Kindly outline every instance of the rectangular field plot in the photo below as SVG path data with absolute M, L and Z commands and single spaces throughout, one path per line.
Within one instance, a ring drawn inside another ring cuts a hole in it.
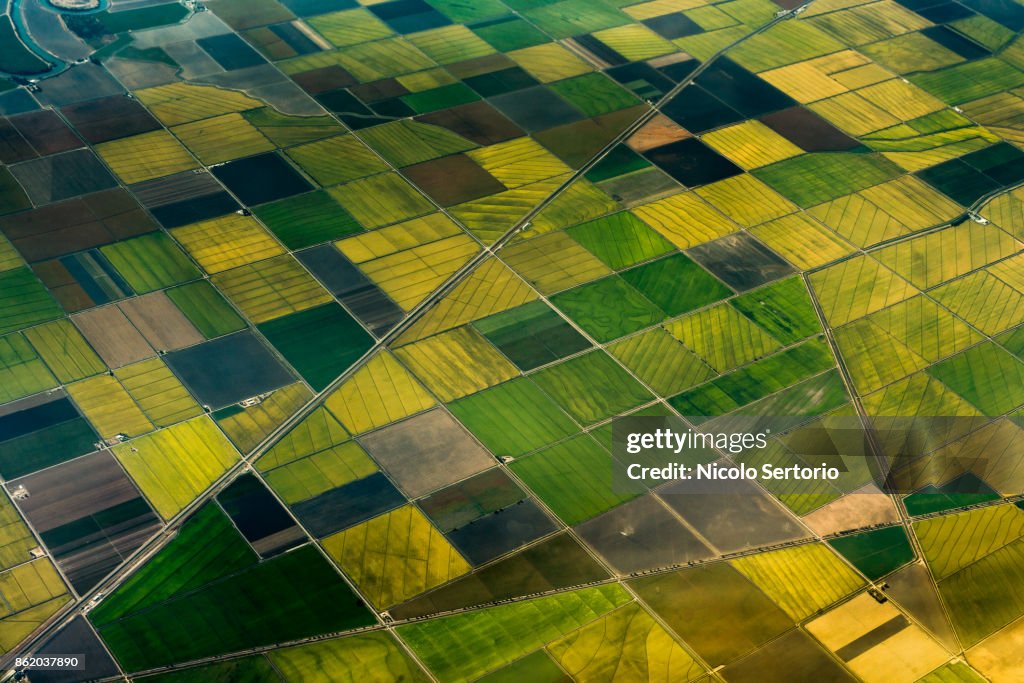
M 165 427 L 198 415 L 202 413 L 200 406 L 162 360 L 156 358 L 120 368 L 113 373 L 151 421 L 158 427 Z
M 577 429 L 573 421 L 552 402 L 537 385 L 525 378 L 510 381 L 452 403 L 449 407 L 452 413 L 493 453 L 499 457 L 505 455 L 518 456 L 575 433 Z
M 49 394 L 41 394 L 5 405 L 0 410 L 0 475 L 9 480 L 87 453 L 95 449 L 95 444 L 99 439 L 87 421 L 80 414 L 62 391 Z
M 120 435 L 131 436 L 138 436 L 153 430 L 155 427 L 120 383 L 115 378 L 108 375 L 102 375 L 67 386 L 68 393 L 104 440 Z
M 201 274 L 179 247 L 164 233 L 158 232 L 104 247 L 100 250 L 137 293 L 150 292 L 161 288 L 199 278 Z
M 167 131 L 159 130 L 100 144 L 95 148 L 102 158 L 126 185 L 153 179 L 196 168 L 198 164 L 183 146 Z
M 332 298 L 299 263 L 289 255 L 283 255 L 259 263 L 243 266 L 215 275 L 212 279 L 213 283 L 254 322 L 258 324 L 298 311 L 329 302 Z
M 162 291 L 158 291 L 122 302 L 119 307 L 132 324 L 145 338 L 153 348 L 161 352 L 173 350 L 195 344 L 203 341 L 203 337 L 195 327 Z
M 360 438 L 362 445 L 410 497 L 414 498 L 483 470 L 492 465 L 494 461 L 484 449 L 474 442 L 467 431 L 443 410 L 432 410 Z
M 470 565 L 416 507 L 407 505 L 323 540 L 324 548 L 373 604 L 384 609 L 470 571 Z
M 147 216 L 136 201 L 123 189 L 113 189 L 7 217 L 0 218 L 0 229 L 27 260 L 36 261 L 63 255 L 152 231 L 158 226 Z
M 207 281 L 199 281 L 167 290 L 166 295 L 205 338 L 210 339 L 243 329 L 246 325 L 244 321 L 217 290 Z
M 62 310 L 29 268 L 20 268 L 0 274 L 0 334 L 16 330 L 33 324 L 47 321 L 61 316 Z
M 0 404 L 15 400 L 56 386 L 56 380 L 25 338 L 17 333 L 0 337 Z
M 311 545 L 262 563 L 256 563 L 247 545 L 219 512 L 210 522 L 210 513 L 193 519 L 192 545 L 172 544 L 163 549 L 162 562 L 153 563 L 109 599 L 115 602 L 107 610 L 89 615 L 122 667 L 134 671 L 192 659 L 367 625 L 373 619 L 323 557 Z M 221 543 L 207 542 L 215 532 Z M 144 635 L 149 645 L 138 639 Z M 216 618 L 215 627 L 208 619 Z
M 232 520 L 239 531 L 262 558 L 274 556 L 307 541 L 306 535 L 281 504 L 253 474 L 245 473 L 218 495 L 217 501 Z
M 570 633 L 584 624 L 628 602 L 628 595 L 620 586 L 608 585 L 580 590 L 408 625 L 398 628 L 399 635 L 435 675 L 444 680 L 455 681 L 468 681 L 541 648 L 547 642 Z M 499 638 L 499 632 L 507 635 Z
M 201 222 L 175 229 L 172 234 L 207 273 L 213 274 L 283 254 L 285 250 L 266 231 L 256 220 L 250 217 L 231 214 L 230 215 Z
M 147 538 L 159 528 L 160 522 L 136 488 L 108 453 L 96 453 L 12 482 L 11 487 L 24 487 L 31 495 L 19 501 L 19 506 L 53 554 L 59 565 L 77 591 L 84 592 L 119 564 Z
M 285 316 L 262 324 L 258 329 L 316 391 L 321 391 L 346 370 L 372 346 L 373 339 L 359 323 L 345 310 L 336 304 L 329 304 Z
M 155 352 L 145 339 L 131 323 L 121 310 L 115 306 L 109 306 L 73 316 L 72 320 L 98 354 L 109 367 L 115 368 L 153 356 Z
M 612 485 L 612 471 L 616 466 L 610 454 L 588 435 L 580 435 L 513 462 L 512 469 L 565 524 L 573 525 L 586 520 L 606 510 L 625 502 L 636 495 L 614 492 Z
M 41 558 L 20 565 L 0 574 L 0 592 L 4 599 L 3 606 L 0 610 L 0 631 L 3 635 L 0 649 L 5 654 L 42 625 L 71 599 L 60 576 L 48 558 Z
M 542 302 L 534 302 L 476 321 L 473 325 L 506 356 L 522 370 L 526 371 L 590 347 L 589 342 L 551 308 Z
M 278 388 L 292 382 L 294 378 L 289 370 L 279 362 L 252 331 L 244 331 L 168 354 L 164 357 L 167 364 L 203 405 L 217 409 Z
M 163 519 L 169 519 L 188 504 L 218 477 L 238 460 L 238 453 L 208 417 L 200 417 L 113 448 L 115 455 Z
M 272 150 L 276 147 L 257 129 L 235 112 L 178 126 L 171 130 L 184 145 L 190 149 L 204 164 L 209 165 Z

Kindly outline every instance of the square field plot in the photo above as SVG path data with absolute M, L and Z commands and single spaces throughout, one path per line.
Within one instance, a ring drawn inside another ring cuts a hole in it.
M 477 444 L 463 427 L 444 411 L 434 410 L 390 426 L 361 438 L 366 449 L 410 496 L 416 497 L 488 468 L 496 462 Z
M 83 149 L 18 164 L 10 168 L 11 172 L 20 182 L 35 205 L 43 205 L 98 191 L 116 187 L 117 183 L 93 152 Z
M 216 409 L 229 405 L 250 397 L 279 388 L 294 381 L 294 377 L 257 338 L 252 332 L 245 331 L 165 355 L 168 365 L 202 403 Z
M 159 520 L 130 480 L 109 453 L 95 453 L 10 483 L 13 488 L 24 487 L 30 494 L 17 504 L 51 551 L 76 590 L 84 592 L 115 567 L 159 527 Z
M 313 186 L 305 179 L 277 153 L 271 152 L 226 163 L 211 169 L 212 174 L 220 181 L 245 204 L 252 206 L 281 199 L 312 190 Z
M 745 233 L 740 232 L 694 247 L 687 252 L 690 256 L 735 290 L 741 292 L 781 278 L 793 272 L 792 267 L 762 243 Z
M 704 185 L 740 174 L 743 170 L 696 138 L 688 138 L 646 151 L 643 155 L 653 163 L 679 182 L 688 187 Z
M 259 325 L 259 329 L 275 347 L 315 390 L 320 391 L 346 370 L 373 345 L 373 339 L 359 323 L 339 305 L 333 303 L 293 314 Z

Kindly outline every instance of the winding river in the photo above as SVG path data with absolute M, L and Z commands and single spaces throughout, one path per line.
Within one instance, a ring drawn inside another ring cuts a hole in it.
M 7 13 L 11 18 L 18 37 L 23 44 L 38 57 L 51 64 L 51 68 L 47 71 L 20 77 L 24 78 L 43 79 L 53 76 L 62 72 L 77 59 L 84 59 L 93 51 L 63 26 L 61 15 L 84 15 L 102 12 L 109 7 L 110 0 L 100 0 L 96 8 L 80 10 L 58 8 L 45 0 L 8 0 L 0 4 L 7 5 Z M 37 37 L 44 34 L 47 47 L 43 47 Z

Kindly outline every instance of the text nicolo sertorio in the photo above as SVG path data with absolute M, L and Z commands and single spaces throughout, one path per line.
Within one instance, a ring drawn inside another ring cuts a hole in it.
M 815 467 L 792 465 L 780 468 L 768 462 L 759 468 L 743 464 L 732 465 L 719 462 L 706 464 L 692 465 L 672 463 L 659 467 L 649 467 L 634 463 L 627 466 L 627 475 L 630 479 L 675 480 L 753 480 L 759 478 L 765 480 L 837 480 L 841 471 L 824 463 Z M 626 449 L 629 454 L 638 454 L 647 449 L 670 450 L 677 454 L 686 449 L 715 448 L 735 454 L 754 448 L 767 448 L 767 432 L 757 433 L 723 433 L 677 432 L 666 428 L 648 432 L 630 433 L 627 437 Z

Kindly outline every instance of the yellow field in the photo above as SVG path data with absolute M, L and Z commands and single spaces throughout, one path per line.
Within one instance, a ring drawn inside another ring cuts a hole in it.
M 170 129 L 186 147 L 188 147 L 206 166 L 275 149 L 275 145 L 238 113 L 231 113 L 182 125 Z
M 451 25 L 411 34 L 409 40 L 425 54 L 439 64 L 443 65 L 482 57 L 496 52 L 494 48 L 479 37 L 465 26 L 457 24 Z
M 517 306 L 537 299 L 538 295 L 510 269 L 498 260 L 493 258 L 484 262 L 457 285 L 435 306 L 429 310 L 398 339 L 399 344 L 405 344 Z
M 165 427 L 202 414 L 203 410 L 161 359 L 154 358 L 131 365 L 125 366 L 114 371 L 116 377 L 150 420 L 159 427 Z
M 321 186 L 329 186 L 354 180 L 388 170 L 388 165 L 354 135 L 343 135 L 294 147 L 287 150 L 286 154 Z
M 415 506 L 408 505 L 324 539 L 322 546 L 355 583 L 363 594 L 379 609 L 384 609 L 470 571 L 471 567 Z
M 321 406 L 315 410 L 294 427 L 271 448 L 255 462 L 260 471 L 266 471 L 283 466 L 305 457 L 345 442 L 350 439 L 350 434 L 331 413 Z
M 1000 505 L 932 518 L 917 522 L 912 526 L 929 565 L 937 580 L 947 577 L 984 556 L 1005 546 L 1024 535 L 1024 511 L 1013 505 Z
M 875 63 L 870 63 L 857 67 L 841 72 L 833 74 L 832 77 L 838 82 L 851 89 L 856 89 L 882 82 L 891 78 L 893 74 Z
M 510 190 L 572 171 L 566 165 L 530 137 L 522 137 L 494 145 L 469 151 L 468 155 Z
M 219 418 L 217 423 L 240 451 L 248 453 L 268 435 L 307 402 L 312 398 L 312 391 L 304 384 L 300 382 L 276 390 L 259 404 L 243 409 L 228 416 Z
M 753 582 L 795 620 L 801 620 L 837 601 L 864 585 L 864 580 L 845 564 L 827 545 L 815 543 L 746 557 L 729 562 L 732 566 Z
M 858 247 L 867 247 L 911 232 L 905 225 L 859 194 L 851 194 L 809 209 L 808 213 L 826 225 L 838 234 Z
M 737 310 L 729 305 L 721 304 L 684 317 L 669 323 L 665 327 L 671 334 L 704 359 L 712 368 L 721 373 L 766 355 L 780 346 L 777 340 L 752 323 Z
M 808 105 L 812 110 L 840 129 L 854 136 L 859 136 L 898 124 L 900 120 L 856 92 L 850 92 Z
M 947 284 L 931 292 L 936 300 L 947 307 L 963 319 L 985 334 L 993 336 L 1024 322 L 1024 294 L 992 275 L 984 271 L 980 271 Z
M 1024 652 L 1024 618 L 1022 618 L 972 647 L 966 653 L 967 662 L 991 681 L 1008 683 L 1017 680 L 1020 674 L 1019 665 L 1005 655 L 1011 652 Z M 951 683 L 960 683 L 954 679 L 950 678 Z M 945 681 L 937 680 L 933 683 L 945 683 Z M 972 680 L 965 677 L 965 681 Z
M 156 510 L 165 520 L 169 519 L 191 502 L 239 459 L 239 454 L 208 417 L 203 416 L 112 448 L 114 454 Z
M 757 168 L 802 154 L 803 150 L 778 134 L 759 121 L 752 120 L 726 127 L 707 134 L 702 137 L 704 142 L 746 170 Z
M 350 432 L 357 434 L 386 425 L 432 407 L 436 402 L 412 375 L 399 364 L 389 353 L 382 351 L 373 357 L 326 399 L 325 405 Z
M 338 63 L 363 83 L 393 77 L 434 67 L 435 63 L 404 38 L 388 38 L 381 40 L 359 44 L 345 48 L 332 55 Z
M 171 84 L 139 90 L 135 94 L 163 124 L 170 126 L 205 119 L 224 114 L 262 107 L 264 103 L 239 92 L 208 86 L 177 82 Z
M 907 121 L 942 109 L 945 105 L 940 101 L 919 88 L 903 81 L 902 79 L 892 79 L 881 83 L 860 89 L 858 93 L 876 105 L 885 110 L 900 120 Z
M 1007 284 L 1019 291 L 1024 292 L 1024 254 L 1021 254 L 1007 259 L 988 267 L 986 270 Z
M 339 250 L 354 263 L 359 264 L 462 233 L 457 224 L 442 213 L 434 213 L 426 216 L 344 239 L 335 243 Z
M 942 310 L 934 301 L 922 295 L 914 297 L 878 312 L 869 317 L 872 322 L 907 344 L 914 352 L 933 363 L 965 349 L 982 340 L 981 336 L 964 323 L 947 311 Z M 934 413 L 938 415 L 948 413 Z
M 636 602 L 624 606 L 547 645 L 548 652 L 575 681 L 643 680 L 669 683 L 691 681 L 703 675 L 705 671 L 680 644 Z
M 58 610 L 72 599 L 70 595 L 65 593 L 53 599 L 25 610 L 9 618 L 0 620 L 0 653 L 6 654 L 19 645 L 23 645 L 23 641 L 32 633 L 50 619 Z
M 548 295 L 599 278 L 612 272 L 607 266 L 564 232 L 559 231 L 546 234 L 531 240 L 510 245 L 501 251 L 501 255 L 506 263 L 544 294 Z
M 623 56 L 629 61 L 642 61 L 677 51 L 675 46 L 642 24 L 627 24 L 627 25 L 595 32 L 592 36 Z
M 331 295 L 290 255 L 284 255 L 258 263 L 244 266 L 215 275 L 210 280 L 255 323 L 261 323 L 294 312 L 332 301 Z
M 415 73 L 399 76 L 396 80 L 411 92 L 420 92 L 452 84 L 458 82 L 457 79 L 444 69 L 439 67 Z
M 121 434 L 137 436 L 153 430 L 154 426 L 128 393 L 114 377 L 103 375 L 66 386 L 69 394 L 103 439 Z
M 0 618 L 4 618 L 33 606 L 65 594 L 66 590 L 63 582 L 49 558 L 42 558 L 21 565 L 0 574 Z
M 458 205 L 450 209 L 450 213 L 459 220 L 475 235 L 486 244 L 491 244 L 495 241 L 569 178 L 571 174 L 567 173 L 543 180 Z
M 882 249 L 874 254 L 877 259 L 919 288 L 930 288 L 1020 251 L 1024 246 L 1006 233 L 991 226 L 982 226 L 970 221 L 913 239 Z
M 751 233 L 791 263 L 803 270 L 819 267 L 854 252 L 855 248 L 803 213 L 795 213 L 763 224 L 751 230 Z
M 20 565 L 0 574 L 0 654 L 6 654 L 23 641 L 32 632 L 38 628 L 71 599 L 61 578 L 49 558 L 41 558 Z
M 626 338 L 607 346 L 609 351 L 649 386 L 663 396 L 673 395 L 709 379 L 716 374 L 697 356 L 662 328 L 656 328 Z
M 0 503 L 0 569 L 5 569 L 23 562 L 29 557 L 29 551 L 38 546 L 36 539 L 22 520 L 13 503 L 6 496 Z
M 481 335 L 468 325 L 400 348 L 394 353 L 441 401 L 446 403 L 498 384 L 519 375 L 518 370 Z
M 912 230 L 916 230 L 934 226 L 951 220 L 962 213 L 962 209 L 955 203 L 917 178 L 907 175 L 863 190 L 859 194 L 878 206 L 883 206 L 898 221 Z
M 475 255 L 480 249 L 479 244 L 468 235 L 461 233 L 454 236 L 418 246 L 362 263 L 360 267 L 366 275 L 386 293 L 404 310 L 409 311 L 424 299 Z
M 623 8 L 626 14 L 638 21 L 695 8 L 706 4 L 705 0 L 652 0 Z
M 530 226 L 518 234 L 516 239 L 527 239 L 548 232 L 578 224 L 617 210 L 620 206 L 602 190 L 584 178 L 578 178 L 563 192 L 541 210 L 532 220 Z
M 861 319 L 836 330 L 835 337 L 840 350 L 845 360 L 853 382 L 860 393 L 867 393 L 898 380 L 926 367 L 928 362 L 899 340 L 891 335 L 868 319 Z
M 394 32 L 383 22 L 367 10 L 361 8 L 331 13 L 310 18 L 306 21 L 322 36 L 333 45 L 337 47 L 345 47 L 392 36 Z
M 542 83 L 554 82 L 593 71 L 592 67 L 566 48 L 556 43 L 548 43 L 526 48 L 507 53 L 516 63 Z
M 272 470 L 267 473 L 265 478 L 268 484 L 281 496 L 285 503 L 292 504 L 312 498 L 330 490 L 373 474 L 379 469 L 356 441 L 349 441 L 340 445 L 329 448 Z
M 171 134 L 164 130 L 159 130 L 96 145 L 96 151 L 125 184 L 132 184 L 196 168 L 198 164 L 187 151 Z
M 286 683 L 334 683 L 345 680 L 354 683 L 361 681 L 392 680 L 407 683 L 422 683 L 430 680 L 398 644 L 391 632 L 377 631 L 305 644 L 300 646 L 274 650 L 267 654 L 275 668 Z
M 229 214 L 222 217 L 211 219 L 172 230 L 172 235 L 200 265 L 210 275 L 286 253 L 285 249 L 251 216 Z
M 1024 191 L 1019 189 L 997 196 L 984 207 L 984 214 L 993 223 L 1019 238 L 1024 240 Z
M 831 54 L 762 73 L 761 77 L 786 94 L 805 104 L 848 92 L 850 86 L 843 84 L 836 78 L 838 74 L 850 69 L 854 69 L 869 62 L 865 56 L 852 50 L 846 50 Z
M 680 249 L 685 249 L 726 235 L 736 231 L 739 227 L 692 192 L 685 192 L 633 208 L 632 212 Z
M 762 182 L 746 173 L 696 189 L 696 193 L 731 219 L 745 227 L 752 227 L 769 220 L 775 219 L 796 211 L 797 207 L 784 197 L 771 189 Z
M 950 659 L 951 655 L 914 623 L 909 623 L 902 629 L 879 640 L 873 636 L 882 634 L 875 631 L 903 615 L 889 602 L 880 604 L 865 592 L 808 624 L 807 630 L 833 652 L 838 652 L 845 646 L 863 637 L 867 639 L 867 649 L 857 648 L 860 653 L 845 662 L 860 679 L 869 683 L 911 683 Z
M 371 229 L 387 225 L 432 212 L 436 208 L 411 185 L 396 173 L 383 173 L 378 175 L 353 181 L 349 183 L 329 189 L 328 193 L 343 205 L 364 228 Z
M 911 285 L 867 255 L 856 257 L 811 275 L 810 280 L 827 319 L 832 326 L 839 326 L 911 297 L 918 292 Z

